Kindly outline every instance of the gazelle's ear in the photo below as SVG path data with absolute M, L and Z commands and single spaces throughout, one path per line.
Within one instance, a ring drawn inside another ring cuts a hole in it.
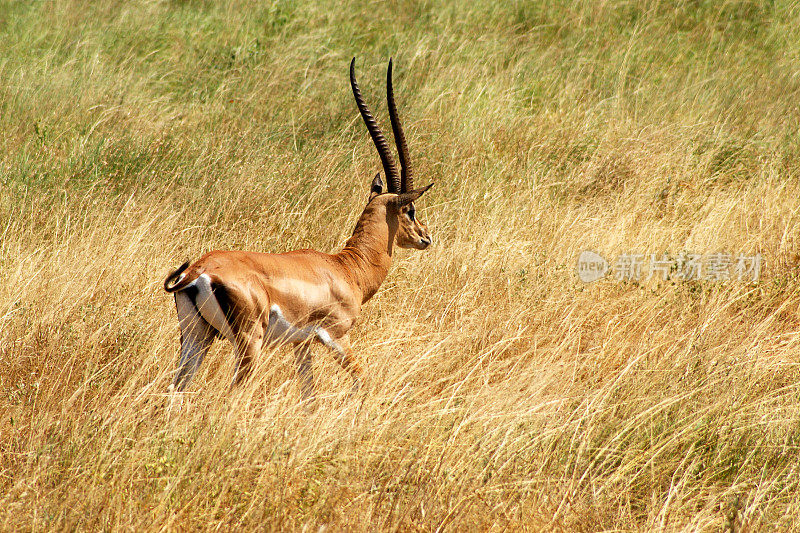
M 373 180 L 371 184 L 370 196 L 369 198 L 370 200 L 376 196 L 382 194 L 384 191 L 384 185 L 379 173 L 377 173 Z
M 424 187 L 407 192 L 402 193 L 398 194 L 397 198 L 394 200 L 398 208 L 401 208 L 415 201 L 433 185 L 432 183 Z

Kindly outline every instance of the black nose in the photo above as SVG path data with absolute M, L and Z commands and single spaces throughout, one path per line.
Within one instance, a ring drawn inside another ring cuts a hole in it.
M 432 243 L 432 239 L 429 237 L 427 238 L 421 238 L 420 243 L 426 246 L 427 246 L 431 244 Z

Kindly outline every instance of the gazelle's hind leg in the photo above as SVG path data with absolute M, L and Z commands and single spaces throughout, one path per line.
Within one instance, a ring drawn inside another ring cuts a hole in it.
M 260 353 L 263 345 L 263 336 L 261 328 L 257 326 L 247 335 L 239 333 L 236 346 L 237 352 L 237 361 L 234 373 L 234 378 L 231 386 L 235 386 L 239 384 L 247 378 L 251 371 L 253 362 Z
M 237 346 L 237 340 L 234 331 L 226 315 L 226 311 L 222 308 L 213 291 L 210 278 L 206 274 L 202 274 L 189 286 L 194 286 L 198 292 L 195 301 L 197 309 L 202 317 L 216 330 L 222 334 L 225 338 L 235 346 Z
M 237 353 L 237 361 L 232 386 L 238 384 L 246 378 L 250 371 L 253 359 L 257 356 L 261 349 L 263 337 L 260 330 L 246 332 L 246 326 L 241 320 L 234 325 L 231 320 L 231 293 L 222 285 L 212 286 L 211 280 L 207 274 L 201 274 L 193 283 L 198 292 L 196 300 L 198 311 L 207 322 L 233 345 Z
M 181 333 L 181 353 L 176 374 L 173 381 L 173 387 L 180 391 L 186 388 L 208 351 L 214 339 L 216 331 L 200 314 L 192 297 L 186 293 L 191 291 L 182 291 L 174 294 Z
M 237 361 L 233 385 L 240 383 L 249 374 L 252 362 L 261 350 L 263 339 L 263 329 L 257 324 L 250 324 L 249 329 L 241 319 L 234 325 L 230 319 L 231 311 L 230 294 L 223 285 L 214 287 L 208 275 L 202 274 L 181 292 L 175 294 L 182 334 L 182 354 L 178 373 L 173 383 L 180 390 L 186 387 L 205 356 L 215 336 L 219 334 L 232 343 L 237 352 Z

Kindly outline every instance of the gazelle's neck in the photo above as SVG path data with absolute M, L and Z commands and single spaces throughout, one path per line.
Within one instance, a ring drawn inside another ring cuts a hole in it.
M 362 304 L 370 299 L 377 291 L 387 275 L 391 262 L 395 237 L 397 230 L 397 224 L 387 224 L 386 206 L 375 202 L 370 202 L 360 217 L 352 235 L 343 248 L 336 256 L 342 263 L 345 268 L 352 276 L 351 282 L 359 289 L 362 295 Z

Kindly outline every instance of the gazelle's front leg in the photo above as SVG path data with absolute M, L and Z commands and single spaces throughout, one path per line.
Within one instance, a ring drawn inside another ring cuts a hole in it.
M 313 375 L 311 349 L 309 342 L 304 342 L 297 345 L 294 351 L 296 360 L 298 377 L 300 380 L 302 398 L 304 402 L 309 401 L 313 402 L 315 399 L 315 393 L 313 381 Z
M 335 340 L 333 348 L 334 356 L 337 361 L 351 376 L 353 380 L 353 385 L 351 389 L 351 394 L 359 390 L 361 382 L 362 369 L 355 357 L 350 342 L 349 337 L 347 334 Z

